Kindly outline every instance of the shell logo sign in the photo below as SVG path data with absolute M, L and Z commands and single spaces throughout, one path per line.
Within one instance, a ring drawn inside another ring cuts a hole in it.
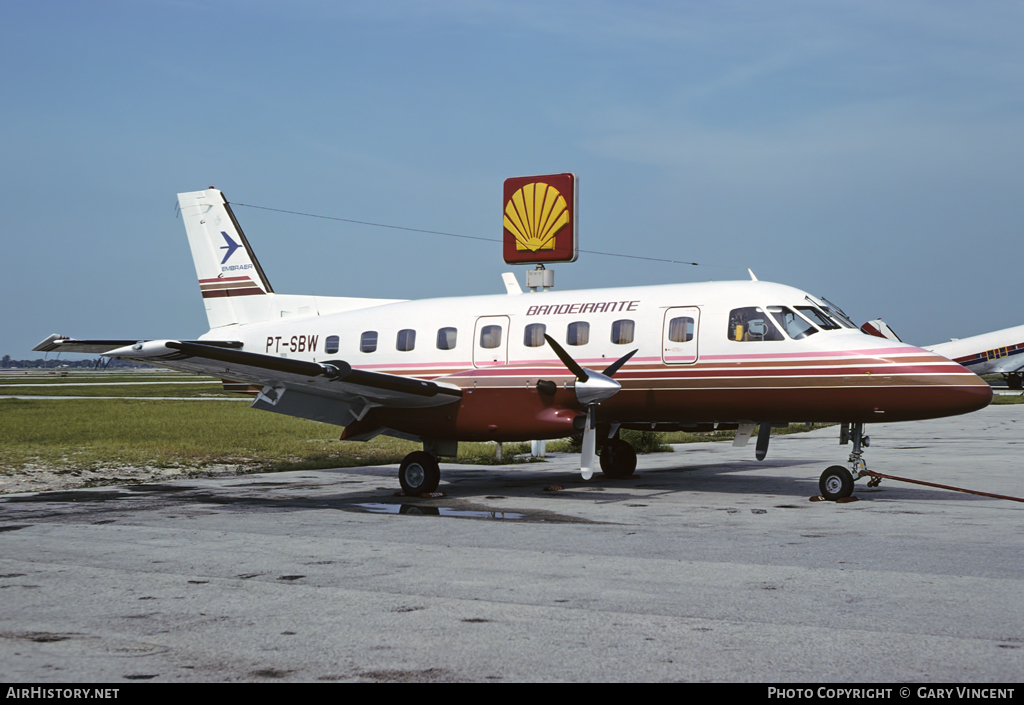
M 576 207 L 577 203 L 576 178 L 573 173 L 511 178 L 504 181 L 503 221 L 504 227 L 503 249 L 505 262 L 509 264 L 523 264 L 565 262 L 574 262 L 578 256 Z

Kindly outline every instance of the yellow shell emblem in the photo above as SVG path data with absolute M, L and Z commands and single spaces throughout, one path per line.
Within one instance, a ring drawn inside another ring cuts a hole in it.
M 569 211 L 564 197 L 553 187 L 544 183 L 528 183 L 515 192 L 506 204 L 504 216 L 504 226 L 516 237 L 516 250 L 553 250 L 555 246 L 555 236 L 569 221 Z

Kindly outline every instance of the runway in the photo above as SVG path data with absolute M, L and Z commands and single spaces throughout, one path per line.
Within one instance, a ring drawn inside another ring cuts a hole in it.
M 442 499 L 399 498 L 396 466 L 293 472 L 0 497 L 0 670 L 8 682 L 349 681 L 709 681 L 819 684 L 917 682 L 975 683 L 1020 681 L 1024 650 L 1024 504 L 887 481 L 871 490 L 858 480 L 853 503 L 810 502 L 824 467 L 845 461 L 851 447 L 838 445 L 836 427 L 772 440 L 766 461 L 754 461 L 754 450 L 723 443 L 677 446 L 674 453 L 641 456 L 635 478 L 583 482 L 573 470 L 578 455 L 496 468 L 442 464 Z M 965 417 L 869 427 L 868 467 L 879 472 L 1024 498 L 1024 405 L 993 406 Z

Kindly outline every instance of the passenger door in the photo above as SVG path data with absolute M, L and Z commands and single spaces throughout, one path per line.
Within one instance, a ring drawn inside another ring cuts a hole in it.
M 509 316 L 485 316 L 477 319 L 474 332 L 473 349 L 473 364 L 476 368 L 502 365 L 507 365 L 508 358 Z
M 662 350 L 662 359 L 665 364 L 692 364 L 696 362 L 698 357 L 699 307 L 673 307 L 666 310 L 663 321 Z

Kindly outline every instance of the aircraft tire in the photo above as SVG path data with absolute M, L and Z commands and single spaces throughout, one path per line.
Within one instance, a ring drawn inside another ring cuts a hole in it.
M 618 439 L 608 441 L 601 449 L 600 458 L 601 471 L 610 478 L 620 479 L 629 477 L 634 474 L 637 463 L 636 452 L 628 442 Z
M 406 456 L 400 465 L 399 472 L 399 481 L 406 495 L 414 496 L 429 493 L 436 491 L 440 480 L 440 472 L 437 460 L 431 455 L 424 451 L 416 451 Z
M 1011 374 L 1007 376 L 1007 385 L 1010 390 L 1020 390 L 1024 389 L 1024 377 L 1020 374 Z
M 843 466 L 836 465 L 828 468 L 823 472 L 819 480 L 819 488 L 821 495 L 824 499 L 833 501 L 851 496 L 854 488 L 854 479 L 851 472 Z

